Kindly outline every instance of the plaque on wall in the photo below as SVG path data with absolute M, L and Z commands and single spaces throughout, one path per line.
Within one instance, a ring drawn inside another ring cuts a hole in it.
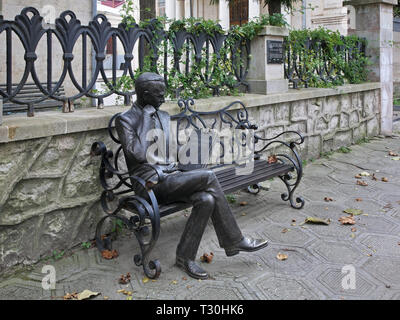
M 282 64 L 283 62 L 283 41 L 269 40 L 267 40 L 267 63 L 270 64 Z

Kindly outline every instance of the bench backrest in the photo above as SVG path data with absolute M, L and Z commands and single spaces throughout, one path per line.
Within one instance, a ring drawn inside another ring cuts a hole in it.
M 252 145 L 249 151 L 254 151 L 254 140 L 249 140 L 249 135 L 244 133 L 247 130 L 256 130 L 257 126 L 250 123 L 247 109 L 241 101 L 236 101 L 221 109 L 209 111 L 198 111 L 194 109 L 194 103 L 193 99 L 184 100 L 180 99 L 178 102 L 181 112 L 170 117 L 175 136 L 175 140 L 174 144 L 176 149 L 170 146 L 169 152 L 169 156 L 182 163 L 182 152 L 186 153 L 185 159 L 190 161 L 189 167 L 193 164 L 193 168 L 202 167 L 214 167 L 218 165 L 230 164 L 231 159 L 234 164 L 237 158 L 231 154 L 237 155 L 238 147 L 246 148 L 246 144 L 250 141 Z M 116 113 L 110 120 L 108 127 L 109 134 L 113 141 L 120 145 L 120 142 L 114 130 L 114 120 L 120 113 Z M 116 151 L 116 158 L 118 158 L 122 149 L 121 144 Z M 249 154 L 242 156 L 241 160 L 245 160 L 246 156 L 250 159 L 254 155 L 250 152 Z M 117 160 L 115 162 L 116 168 L 118 165 Z M 171 152 L 176 152 L 176 154 L 171 154 Z M 172 138 L 170 135 L 170 144 Z

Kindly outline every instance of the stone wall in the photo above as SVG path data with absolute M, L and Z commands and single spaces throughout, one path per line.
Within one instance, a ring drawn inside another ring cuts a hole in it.
M 393 40 L 394 44 L 393 49 L 393 84 L 394 96 L 398 98 L 400 98 L 400 31 L 396 32 L 393 32 Z
M 104 215 L 98 201 L 102 190 L 98 180 L 99 159 L 89 155 L 91 144 L 95 141 L 103 141 L 110 147 L 110 140 L 106 128 L 110 116 L 128 107 L 111 107 L 101 110 L 94 109 L 78 110 L 74 113 L 45 112 L 39 113 L 34 118 L 28 118 L 24 115 L 16 116 L 5 116 L 3 124 L 0 128 L 0 272 L 18 264 L 31 264 L 44 257 L 51 255 L 54 250 L 65 250 L 93 238 L 97 221 Z M 236 100 L 241 100 L 248 108 L 251 120 L 259 124 L 259 133 L 268 137 L 283 130 L 297 130 L 304 134 L 306 139 L 301 151 L 304 159 L 317 158 L 321 153 L 347 146 L 365 137 L 379 135 L 379 100 L 380 90 L 377 82 L 368 84 L 343 86 L 336 89 L 312 89 L 292 90 L 285 94 L 258 95 L 248 94 L 241 97 L 224 97 L 196 100 L 196 109 L 208 111 L 223 107 Z M 162 108 L 172 114 L 179 112 L 176 103 L 167 103 Z

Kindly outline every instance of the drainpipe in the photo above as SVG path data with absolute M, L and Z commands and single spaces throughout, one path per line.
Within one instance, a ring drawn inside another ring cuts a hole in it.
M 95 52 L 93 48 L 92 49 L 91 63 L 92 67 L 92 76 L 93 78 L 94 74 L 96 66 Z M 93 20 L 94 18 L 97 14 L 97 0 L 92 0 L 92 16 Z M 92 106 L 95 107 L 97 106 L 96 101 L 96 99 L 92 99 Z M 95 85 L 93 89 L 96 89 L 96 82 Z

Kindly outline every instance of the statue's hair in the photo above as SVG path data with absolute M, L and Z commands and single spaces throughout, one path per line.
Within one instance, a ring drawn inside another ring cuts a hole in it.
M 139 92 L 139 94 L 143 92 L 146 88 L 146 84 L 149 82 L 163 82 L 164 84 L 164 79 L 161 75 L 154 73 L 149 72 L 145 72 L 138 77 L 135 82 L 135 90 L 138 95 Z

